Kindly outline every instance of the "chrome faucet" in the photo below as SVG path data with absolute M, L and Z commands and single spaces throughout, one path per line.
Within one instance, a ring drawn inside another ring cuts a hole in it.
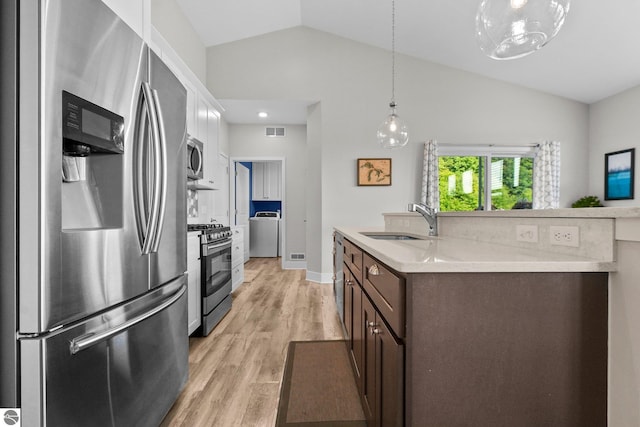
M 408 206 L 408 210 L 411 212 L 417 212 L 421 214 L 425 219 L 429 225 L 429 236 L 437 236 L 437 214 L 435 209 L 429 207 L 423 204 L 410 203 Z

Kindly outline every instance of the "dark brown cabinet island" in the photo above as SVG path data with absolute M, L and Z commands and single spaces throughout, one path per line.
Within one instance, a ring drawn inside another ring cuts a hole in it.
M 528 272 L 500 271 L 420 271 L 416 272 L 398 271 L 377 258 L 376 253 L 355 235 L 344 233 L 341 237 L 342 265 L 335 265 L 336 273 L 343 280 L 344 326 L 356 381 L 369 427 L 601 427 L 607 425 L 607 347 L 608 273 L 599 271 L 578 272 L 562 267 L 557 271 L 534 271 Z M 394 247 L 386 244 L 379 246 L 382 250 Z

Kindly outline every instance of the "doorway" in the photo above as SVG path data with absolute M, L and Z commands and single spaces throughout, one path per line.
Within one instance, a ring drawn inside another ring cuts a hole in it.
M 231 219 L 232 225 L 243 226 L 245 243 L 245 262 L 249 259 L 251 238 L 250 225 L 250 218 L 260 211 L 270 211 L 279 212 L 280 216 L 278 247 L 278 254 L 281 260 L 281 267 L 285 268 L 287 258 L 286 231 L 287 217 L 286 213 L 285 176 L 285 159 L 278 157 L 231 157 L 230 162 L 230 170 L 234 171 L 230 184 L 230 193 Z M 254 182 L 260 182 L 259 188 L 254 188 Z M 253 174 L 260 174 L 259 177 Z

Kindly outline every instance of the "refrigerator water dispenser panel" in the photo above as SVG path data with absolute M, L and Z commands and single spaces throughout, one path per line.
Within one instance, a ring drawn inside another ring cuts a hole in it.
M 124 151 L 124 121 L 123 117 L 66 91 L 62 91 L 64 154 L 68 156 L 86 156 L 93 152 L 103 152 L 121 155 Z
M 62 133 L 63 137 L 62 156 L 62 228 L 66 230 L 122 228 L 124 155 L 124 119 L 117 114 L 66 91 L 62 91 Z

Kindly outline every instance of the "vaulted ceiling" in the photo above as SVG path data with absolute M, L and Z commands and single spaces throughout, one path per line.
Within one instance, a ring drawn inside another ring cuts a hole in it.
M 640 0 L 573 0 L 564 26 L 556 38 L 538 52 L 517 60 L 499 61 L 488 58 L 480 51 L 474 36 L 475 16 L 480 0 L 396 0 L 396 51 L 408 55 L 586 103 L 592 103 L 640 84 L 640 27 L 636 20 L 640 15 Z M 213 46 L 300 25 L 316 29 L 378 47 L 390 49 L 391 0 L 176 0 L 206 46 Z

